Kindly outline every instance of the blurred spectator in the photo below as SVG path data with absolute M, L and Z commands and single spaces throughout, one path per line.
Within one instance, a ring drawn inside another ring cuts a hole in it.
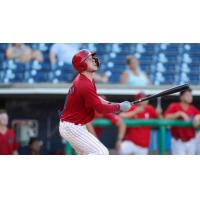
M 129 154 L 144 155 L 148 154 L 150 142 L 150 134 L 151 128 L 149 127 L 128 127 L 126 130 L 125 137 L 124 135 L 124 140 L 121 145 L 120 150 L 120 154 L 124 155 Z M 158 116 L 156 110 L 150 105 L 149 105 L 147 101 L 140 103 L 136 105 L 133 105 L 128 112 L 124 112 L 120 113 L 120 116 L 125 119 L 146 119 L 157 118 Z M 145 94 L 141 93 L 137 93 L 139 94 L 135 95 L 135 100 L 145 97 Z
M 16 136 L 12 129 L 10 129 L 6 126 L 8 126 L 8 115 L 6 111 L 7 110 L 0 110 L 0 154 L 3 155 L 14 155 L 18 154 L 18 146 L 16 140 Z
M 22 63 L 27 63 L 31 61 L 32 60 L 34 60 L 38 62 L 43 62 L 43 57 L 42 53 L 38 50 L 33 50 L 28 46 L 22 43 L 14 43 L 10 45 L 9 46 L 6 51 L 6 55 L 7 59 L 11 59 L 15 61 L 15 62 Z
M 128 56 L 127 59 L 127 64 L 128 68 L 123 72 L 120 78 L 120 82 L 121 84 L 125 84 L 133 86 L 147 86 L 151 84 L 150 80 L 149 79 L 145 73 L 139 68 L 139 63 L 137 59 L 133 56 Z
M 9 46 L 6 51 L 6 55 L 7 59 L 12 59 L 17 62 L 22 63 L 26 63 L 30 61 L 32 57 L 32 53 L 31 48 L 22 43 L 14 43 L 10 45 Z
M 33 138 L 30 139 L 29 144 L 28 146 L 29 150 L 28 154 L 31 155 L 40 155 L 41 154 L 41 150 L 43 143 L 42 141 L 38 140 L 38 139 L 33 137 Z
M 80 48 L 80 44 L 72 44 L 60 43 L 56 43 L 52 45 L 50 51 L 50 59 L 51 65 L 55 65 L 57 63 L 63 63 L 70 64 L 71 66 L 71 61 L 74 54 L 77 53 Z
M 195 154 L 196 150 L 196 138 L 195 140 L 196 134 L 195 129 L 192 127 L 173 127 L 171 128 L 172 142 L 172 154 L 177 155 L 185 155 Z M 180 102 L 178 103 L 171 103 L 168 107 L 165 113 L 166 120 L 167 119 L 172 119 L 170 120 L 177 119 L 187 121 L 193 121 L 194 117 L 200 114 L 200 111 L 194 106 L 192 104 L 193 99 L 192 95 L 192 91 L 193 90 L 190 89 L 183 91 L 180 94 Z
M 36 61 L 40 63 L 41 63 L 45 60 L 44 59 L 42 52 L 39 50 L 32 50 L 32 60 Z
M 119 115 L 113 113 L 101 114 L 96 112 L 95 117 L 95 119 L 93 121 L 97 118 L 104 118 L 110 120 L 113 125 L 117 126 L 118 130 L 118 138 L 116 144 L 116 150 L 119 151 L 119 148 L 121 144 L 122 140 L 126 130 L 126 126 L 123 121 Z M 99 138 L 102 132 L 103 128 L 101 127 L 93 127 L 92 122 L 91 122 L 86 125 L 86 126 L 89 132 L 90 132 L 98 138 Z M 102 98 L 102 102 L 107 104 L 106 97 L 101 95 L 100 98 Z

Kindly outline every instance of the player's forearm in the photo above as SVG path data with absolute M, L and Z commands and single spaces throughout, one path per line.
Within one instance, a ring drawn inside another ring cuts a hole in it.
M 123 119 L 129 118 L 136 117 L 134 116 L 138 113 L 134 111 L 130 111 L 132 112 L 120 113 L 120 117 L 125 118 Z
M 87 93 L 84 89 L 84 92 L 83 93 L 85 97 L 85 101 L 87 102 L 87 105 L 93 107 L 97 112 L 102 114 L 118 112 L 120 109 L 120 104 L 118 103 L 112 103 L 110 104 L 106 103 L 102 103 L 101 99 L 103 98 L 99 98 L 99 97 L 96 93 L 96 92 L 92 87 Z
M 120 107 L 118 103 L 108 104 L 104 104 L 100 102 L 101 103 L 97 103 L 94 105 L 94 109 L 99 113 L 103 113 L 101 114 L 107 113 L 111 113 L 118 112 L 120 109 Z
M 169 114 L 165 115 L 165 118 L 171 120 L 177 119 L 180 118 L 180 113 L 179 112 L 175 112 L 177 113 Z
M 123 122 L 119 122 L 121 123 L 118 125 L 118 140 L 123 140 L 123 139 L 125 135 L 126 130 L 126 126 Z
M 200 126 L 200 114 L 198 114 L 194 116 L 193 121 L 193 125 L 196 129 L 197 128 Z
M 101 103 L 106 104 L 108 104 L 110 102 L 106 100 L 99 96 L 98 96 L 101 102 Z

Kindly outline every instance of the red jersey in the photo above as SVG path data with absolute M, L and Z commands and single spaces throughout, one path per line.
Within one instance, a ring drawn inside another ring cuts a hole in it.
M 149 127 L 128 127 L 126 131 L 125 140 L 129 140 L 136 144 L 137 145 L 146 148 L 148 148 L 150 143 L 150 134 L 151 128 Z M 155 109 L 150 105 L 147 105 L 144 110 L 133 117 L 135 119 L 144 119 L 157 118 L 157 114 Z M 134 104 L 128 112 L 135 110 L 138 107 L 136 106 Z
M 109 113 L 103 114 L 96 113 L 95 116 L 95 118 L 104 118 L 110 120 L 112 124 L 115 124 L 113 125 L 117 124 L 120 119 L 121 118 L 117 115 L 113 113 Z M 98 138 L 99 138 L 102 131 L 103 127 L 95 127 L 95 131 Z
M 100 113 L 110 113 L 118 111 L 120 107 L 119 104 L 102 104 L 102 103 L 97 94 L 96 87 L 94 80 L 90 81 L 87 77 L 82 74 L 78 74 L 74 81 L 73 80 L 73 84 L 69 90 L 66 100 L 65 104 L 64 109 L 61 115 L 61 120 L 83 125 L 89 122 L 94 118 L 95 114 L 95 110 Z
M 9 155 L 13 154 L 14 151 L 18 149 L 18 145 L 17 145 L 15 133 L 11 130 L 13 129 L 7 129 L 7 130 L 6 134 L 2 134 L 0 131 L 0 155 Z
M 192 127 L 172 127 L 171 130 L 171 135 L 176 139 L 181 139 L 183 141 L 189 141 L 190 139 L 195 137 L 195 129 Z M 165 112 L 165 115 L 170 114 L 177 113 L 175 112 L 181 111 L 185 113 L 192 119 L 195 115 L 200 114 L 200 112 L 197 108 L 192 105 L 189 105 L 187 109 L 183 109 L 180 103 L 173 103 L 171 104 L 170 104 Z

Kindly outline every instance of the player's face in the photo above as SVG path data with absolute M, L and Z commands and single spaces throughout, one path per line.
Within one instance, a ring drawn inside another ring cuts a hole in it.
M 0 125 L 7 126 L 8 124 L 8 115 L 6 113 L 2 113 L 1 115 L 0 113 Z
M 193 99 L 192 93 L 189 91 L 186 92 L 182 95 L 181 100 L 182 101 L 189 104 L 192 103 Z
M 86 61 L 87 65 L 88 66 L 87 71 L 93 72 L 97 71 L 98 67 L 95 61 L 92 56 L 90 56 L 86 59 L 85 63 Z
M 148 101 L 143 101 L 145 102 L 141 102 L 137 105 L 144 107 L 146 107 L 148 105 Z

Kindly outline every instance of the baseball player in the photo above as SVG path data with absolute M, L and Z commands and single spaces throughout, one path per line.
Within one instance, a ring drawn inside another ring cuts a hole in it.
M 121 144 L 121 142 L 125 133 L 126 129 L 126 124 L 125 124 L 120 116 L 116 114 L 112 113 L 101 114 L 96 112 L 95 116 L 95 120 L 97 118 L 104 118 L 109 120 L 113 125 L 117 126 L 118 130 L 118 138 L 116 142 L 116 150 L 119 151 L 119 148 Z M 102 132 L 103 128 L 101 127 L 95 127 L 91 124 L 93 123 L 91 122 L 86 125 L 86 126 L 89 132 L 90 132 L 98 138 L 99 138 Z M 101 97 L 106 100 L 106 97 L 101 95 L 100 97 Z
M 17 155 L 18 153 L 18 145 L 16 140 L 16 136 L 12 129 L 8 128 L 8 116 L 7 111 L 2 109 L 1 111 L 0 109 L 0 155 Z
M 195 154 L 196 152 L 196 136 L 195 129 L 192 127 L 173 127 L 171 128 L 172 142 L 172 154 L 177 155 L 185 155 Z M 199 114 L 200 114 L 200 112 L 196 107 L 192 105 L 193 98 L 192 96 L 192 92 L 191 88 L 181 92 L 180 95 L 180 103 L 173 103 L 169 105 L 165 113 L 165 118 L 168 119 L 178 119 L 186 121 L 191 121 L 195 120 L 193 118 Z
M 150 134 L 151 128 L 149 127 L 145 127 L 139 126 L 141 127 L 128 127 L 125 134 L 124 139 L 121 144 L 120 149 L 120 154 L 125 155 L 127 154 L 144 155 L 148 154 L 149 147 L 150 141 Z M 120 113 L 120 116 L 125 119 L 127 118 L 134 119 L 145 119 L 156 118 L 158 117 L 157 112 L 151 105 L 149 105 L 147 101 L 146 102 L 142 102 L 136 105 L 132 105 L 131 109 L 127 112 Z M 137 93 L 139 94 L 135 95 L 135 100 L 145 97 L 145 93 Z
M 99 97 L 97 94 L 95 82 L 93 78 L 94 73 L 99 69 L 100 63 L 98 57 L 96 57 L 96 53 L 93 53 L 87 50 L 83 49 L 73 56 L 72 61 L 73 66 L 78 73 L 74 80 L 72 85 L 69 90 L 67 96 L 65 103 L 64 108 L 61 114 L 59 128 L 60 134 L 64 139 L 70 143 L 75 150 L 77 154 L 85 155 L 89 154 L 104 155 L 110 154 L 107 149 L 94 135 L 87 130 L 85 126 L 88 122 L 92 121 L 95 115 L 95 110 L 99 113 L 109 113 L 123 111 L 127 111 L 131 107 L 131 103 L 127 101 L 120 103 L 111 103 Z

